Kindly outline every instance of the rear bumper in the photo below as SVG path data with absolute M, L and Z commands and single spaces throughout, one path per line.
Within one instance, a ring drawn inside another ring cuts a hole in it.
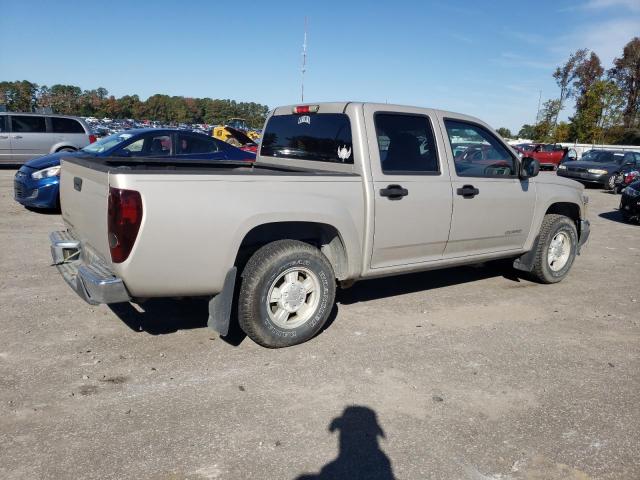
M 81 243 L 66 231 L 57 231 L 50 234 L 51 252 L 53 263 L 69 286 L 86 302 L 93 305 L 104 303 L 114 303 L 129 302 L 131 298 L 122 280 L 110 271 L 107 265 L 97 256 L 83 251 Z

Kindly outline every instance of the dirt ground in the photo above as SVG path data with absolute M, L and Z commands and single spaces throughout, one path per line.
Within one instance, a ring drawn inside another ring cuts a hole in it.
M 198 301 L 156 300 L 142 306 L 93 307 L 81 301 L 50 265 L 48 232 L 62 227 L 60 215 L 28 211 L 12 199 L 12 170 L 0 170 L 0 324 L 0 479 L 297 479 L 390 479 L 640 479 L 640 289 L 640 226 L 624 224 L 616 209 L 620 197 L 589 188 L 592 236 L 564 283 L 544 286 L 526 281 L 499 265 L 459 268 L 364 282 L 340 293 L 332 324 L 311 342 L 292 348 L 269 351 L 246 339 L 235 345 L 224 341 L 206 327 L 206 303 Z

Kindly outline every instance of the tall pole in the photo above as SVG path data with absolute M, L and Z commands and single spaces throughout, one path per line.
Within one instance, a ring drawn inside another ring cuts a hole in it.
M 535 123 L 536 125 L 539 121 L 540 110 L 541 104 L 541 98 L 542 90 L 539 91 L 539 96 L 537 112 L 536 117 Z
M 301 101 L 304 102 L 304 78 L 306 70 L 307 45 L 307 18 L 305 15 L 304 34 L 304 39 L 302 47 L 302 57 L 301 80 Z

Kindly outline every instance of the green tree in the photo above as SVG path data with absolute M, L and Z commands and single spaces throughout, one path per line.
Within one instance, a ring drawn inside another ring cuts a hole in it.
M 560 90 L 560 96 L 558 100 L 558 106 L 557 113 L 553 121 L 554 128 L 557 125 L 559 114 L 564 107 L 566 100 L 572 96 L 572 85 L 576 78 L 577 72 L 577 66 L 584 62 L 585 59 L 588 52 L 586 49 L 580 49 L 571 55 L 565 64 L 560 67 L 557 67 L 553 75 Z
M 529 124 L 524 124 L 521 128 L 518 133 L 518 137 L 521 138 L 528 139 L 532 139 L 534 138 L 535 130 L 534 126 Z
M 510 130 L 508 128 L 502 127 L 500 129 L 499 127 L 496 131 L 500 136 L 506 139 L 508 138 L 512 138 L 512 134 Z
M 608 73 L 608 77 L 613 80 L 624 98 L 623 117 L 623 124 L 625 128 L 630 128 L 639 124 L 640 120 L 640 37 L 635 37 L 625 45 L 622 56 L 614 60 L 613 66 Z
M 5 104 L 8 111 L 25 112 L 31 112 L 36 105 L 38 89 L 38 85 L 27 80 L 10 82 L 6 81 L 0 82 L 0 104 Z

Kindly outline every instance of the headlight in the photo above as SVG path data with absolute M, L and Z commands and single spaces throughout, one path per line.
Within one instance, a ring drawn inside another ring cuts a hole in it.
M 601 175 L 607 174 L 608 172 L 607 170 L 597 169 L 588 169 L 588 172 L 592 174 Z
M 37 171 L 31 174 L 31 177 L 36 180 L 53 177 L 59 176 L 60 172 L 61 166 L 58 165 Z
M 558 168 L 558 170 L 565 170 L 568 168 L 564 165 L 559 165 Z

